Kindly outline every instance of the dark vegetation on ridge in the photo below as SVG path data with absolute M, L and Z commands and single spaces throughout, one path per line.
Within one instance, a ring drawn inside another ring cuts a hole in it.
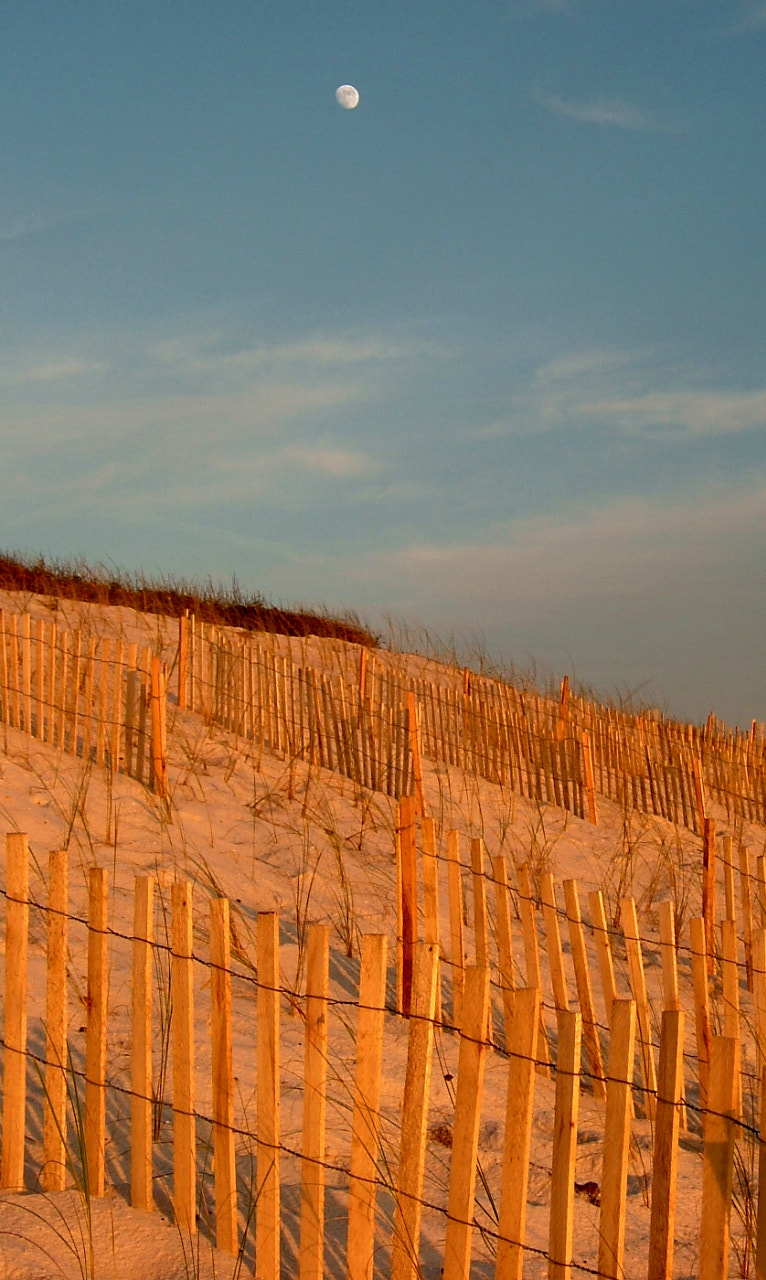
M 323 610 L 288 610 L 268 604 L 262 597 L 244 595 L 235 577 L 227 588 L 209 580 L 204 584 L 162 577 L 150 578 L 142 574 L 90 566 L 82 561 L 46 560 L 43 556 L 31 557 L 15 552 L 0 552 L 0 590 L 19 591 L 104 605 L 125 606 L 144 612 L 176 617 L 188 612 L 203 622 L 288 635 L 330 637 L 375 648 L 380 640 L 352 613 L 337 617 Z

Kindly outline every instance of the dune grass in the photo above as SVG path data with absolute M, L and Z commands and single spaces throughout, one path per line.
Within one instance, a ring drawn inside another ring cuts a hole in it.
M 102 565 L 89 565 L 83 560 L 46 559 L 43 555 L 31 556 L 12 550 L 0 552 L 0 590 L 23 592 L 102 605 L 125 606 L 147 613 L 179 618 L 187 612 L 203 622 L 286 635 L 330 637 L 375 648 L 381 641 L 353 612 L 335 615 L 321 607 L 288 609 L 272 605 L 258 594 L 245 594 L 234 576 L 229 587 L 209 579 L 202 583 L 164 576 L 150 577 L 139 571 L 131 572 Z

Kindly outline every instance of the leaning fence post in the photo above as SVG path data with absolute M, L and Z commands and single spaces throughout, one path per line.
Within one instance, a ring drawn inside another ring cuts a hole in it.
M 0 1187 L 10 1190 L 23 1190 L 24 1180 L 27 1044 L 27 968 L 29 921 L 29 861 L 27 835 L 19 833 L 8 833 L 6 839 L 5 1031 L 2 1148 L 2 1159 L 0 1165 Z

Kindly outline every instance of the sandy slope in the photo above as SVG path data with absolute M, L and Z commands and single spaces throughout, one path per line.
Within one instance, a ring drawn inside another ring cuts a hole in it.
M 208 898 L 221 893 L 233 899 L 235 937 L 252 966 L 256 912 L 276 908 L 282 919 L 282 973 L 287 988 L 296 982 L 299 931 L 307 920 L 331 923 L 332 994 L 343 1002 L 330 1012 L 331 1072 L 327 1159 L 341 1168 L 348 1157 L 348 1101 L 354 1050 L 354 1012 L 360 933 L 385 932 L 394 945 L 395 914 L 394 803 L 379 795 L 355 795 L 352 784 L 308 765 L 246 755 L 220 730 L 209 734 L 197 716 L 177 713 L 170 737 L 171 824 L 151 795 L 130 778 L 113 778 L 0 726 L 0 831 L 27 831 L 33 856 L 32 897 L 43 902 L 47 853 L 68 841 L 71 852 L 71 907 L 76 916 L 86 913 L 86 868 L 95 864 L 109 869 L 112 928 L 130 935 L 134 875 L 156 874 L 165 904 L 174 877 L 195 882 L 195 947 L 206 955 Z M 628 818 L 603 802 L 597 828 L 559 810 L 533 804 L 474 777 L 426 765 L 426 796 L 441 842 L 451 826 L 467 838 L 482 834 L 489 854 L 505 853 L 511 872 L 520 861 L 580 881 L 581 890 L 603 887 L 612 913 L 620 893 L 636 893 L 644 934 L 656 937 L 656 902 L 673 891 L 688 916 L 699 912 L 699 841 L 658 819 Z M 198 1257 L 168 1220 L 169 1119 L 156 1150 L 158 1212 L 150 1216 L 126 1207 L 128 1108 L 126 1096 L 114 1091 L 109 1102 L 108 1196 L 92 1205 L 91 1226 L 79 1194 L 7 1196 L 0 1203 L 0 1277 L 81 1276 L 91 1232 L 97 1275 L 107 1278 L 230 1274 L 232 1262 L 211 1250 L 203 1218 Z M 426 1196 L 436 1206 L 445 1206 L 450 1153 L 444 1142 L 451 1121 L 458 1038 L 445 1032 L 437 1036 Z M 482 1175 L 477 1221 L 491 1228 L 502 1160 L 507 1060 L 495 1052 L 488 1057 L 481 1136 Z M 529 1243 L 544 1251 L 547 1241 L 554 1084 L 538 1077 L 530 1186 Z M 252 968 L 240 963 L 234 983 L 237 1124 L 253 1128 L 254 1020 Z M 700 1176 L 699 1127 L 694 1114 L 681 1154 L 677 1275 L 694 1275 L 697 1252 Z M 111 959 L 108 1076 L 117 1085 L 126 1085 L 129 1062 L 129 942 L 116 940 Z M 638 1118 L 631 1161 L 628 1275 L 646 1253 L 652 1138 L 648 1121 Z M 300 1148 L 302 1056 L 301 1024 L 285 1004 L 283 1023 L 283 1142 L 291 1150 Z M 393 1016 L 387 1021 L 383 1102 L 385 1152 L 395 1166 L 399 1112 L 407 1044 L 407 1023 Z M 579 1125 L 578 1182 L 600 1181 L 604 1109 L 584 1092 Z M 196 986 L 198 1111 L 210 1115 L 209 989 L 200 968 Z M 44 997 L 43 918 L 32 909 L 29 1043 L 41 1047 Z M 285 1273 L 295 1273 L 300 1163 L 284 1158 Z M 328 1199 L 328 1266 L 341 1275 L 345 1179 L 331 1172 Z M 598 1209 L 582 1196 L 577 1203 L 575 1259 L 586 1267 L 596 1266 Z M 34 1188 L 41 1152 L 39 1084 L 30 1070 L 30 1132 L 27 1186 Z M 423 1271 L 438 1277 L 444 1214 L 430 1209 L 424 1219 Z M 88 606 L 83 610 L 98 627 L 156 631 L 158 620 Z M 74 1060 L 82 1059 L 83 989 L 81 980 L 70 991 L 70 1039 Z M 72 972 L 84 973 L 85 927 L 73 923 L 70 936 Z M 476 1275 L 492 1274 L 492 1244 L 475 1234 Z M 659 1010 L 659 958 L 651 946 L 645 954 L 653 997 Z M 684 1004 L 691 1010 L 689 958 L 679 956 Z M 751 828 L 742 833 L 757 854 L 764 850 L 764 831 Z M 546 1275 L 545 1258 L 529 1253 L 526 1275 Z M 251 1180 L 249 1155 L 243 1149 L 237 1169 L 244 1189 Z M 242 1263 L 252 1271 L 252 1242 L 247 1234 Z M 523 974 L 521 938 L 515 937 L 519 981 Z M 381 1267 L 386 1267 L 385 1223 L 381 1219 Z M 442 874 L 442 915 L 447 921 L 446 874 Z M 694 1052 L 693 1020 L 688 1018 L 687 1051 Z M 620 985 L 627 994 L 625 963 L 620 964 Z

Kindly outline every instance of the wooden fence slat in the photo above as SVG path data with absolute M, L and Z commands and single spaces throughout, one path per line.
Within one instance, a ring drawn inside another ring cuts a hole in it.
M 379 1146 L 380 1106 L 388 940 L 385 935 L 364 935 L 362 949 L 356 1042 L 357 1048 L 351 1145 L 346 1274 L 347 1280 L 373 1280 L 377 1165 Z
M 649 1247 L 648 1280 L 670 1280 L 673 1273 L 673 1262 L 679 1131 L 681 1126 L 683 1079 L 683 1048 L 685 1016 L 680 1009 L 665 1009 L 662 1015 L 657 1103 L 652 1169 L 652 1190 Z
M 513 938 L 511 916 L 511 905 L 506 858 L 501 854 L 492 858 L 492 867 L 495 890 L 495 898 L 499 979 L 502 991 L 504 1026 L 504 1042 L 507 1050 L 510 1044 L 514 1009 L 515 978 L 514 971 Z
M 485 1038 L 489 1009 L 489 970 L 478 966 L 469 968 L 466 975 L 466 998 L 467 1012 L 461 1032 L 451 1155 L 443 1274 L 444 1280 L 468 1280 L 470 1269 L 476 1175 L 486 1048 Z
M 751 886 L 751 865 L 749 848 L 742 843 L 739 852 L 740 886 L 740 898 L 743 927 L 743 937 L 745 957 L 747 988 L 749 992 L 753 992 L 753 920 Z
M 760 1072 L 758 1101 L 759 1109 L 758 1174 L 758 1190 L 756 1216 L 755 1280 L 766 1280 L 766 1067 Z
M 406 1017 L 410 1014 L 412 996 L 413 949 L 417 939 L 418 929 L 417 904 L 417 851 L 415 821 L 415 796 L 401 795 L 397 807 L 397 844 L 400 870 L 399 879 L 400 891 L 399 895 L 401 923 L 400 950 L 400 981 L 401 995 L 399 1009 Z
M 299 1280 L 322 1280 L 324 1267 L 325 1133 L 327 1086 L 329 926 L 320 924 L 309 925 L 307 943 L 305 1052 L 303 1110 Z
M 238 1247 L 234 1122 L 234 1087 L 233 1066 L 231 984 L 230 904 L 228 898 L 216 897 L 210 901 L 211 1026 L 211 1045 L 216 1246 L 236 1256 Z
M 154 902 L 155 880 L 150 877 L 135 877 L 132 958 L 131 1084 L 131 1205 L 149 1212 L 153 1207 L 152 1158 L 152 975 L 154 928 Z
M 730 1246 L 730 1221 L 733 1179 L 735 1082 L 737 1043 L 729 1038 L 715 1036 L 711 1038 L 708 1101 L 704 1127 L 705 1139 L 703 1161 L 699 1280 L 718 1280 L 727 1276 Z
M 539 944 L 531 879 L 528 864 L 524 863 L 517 868 L 517 875 L 519 899 L 519 909 L 522 925 L 527 986 L 540 990 L 538 1053 L 537 1071 L 544 1076 L 550 1076 L 550 1053 L 545 1025 L 542 1001 L 542 977 L 539 954 Z
M 0 1163 L 0 1187 L 9 1190 L 22 1190 L 24 1183 L 27 1048 L 27 976 L 29 925 L 29 854 L 27 836 L 22 833 L 8 833 L 5 840 L 6 858 L 6 890 L 4 1054 L 2 1156 Z
M 173 883 L 171 891 L 172 933 L 171 975 L 173 1062 L 173 1128 L 174 1210 L 177 1224 L 182 1231 L 191 1235 L 196 1234 L 196 1128 L 194 1074 L 195 1052 L 194 1025 L 192 883 L 183 881 Z
M 416 944 L 414 962 L 413 1001 L 402 1109 L 401 1142 L 396 1187 L 392 1245 L 391 1280 L 414 1280 L 419 1273 L 419 1255 L 428 1112 L 433 1052 L 437 958 L 433 946 L 424 942 Z
M 715 966 L 715 954 L 717 941 L 716 932 L 716 829 L 715 819 L 705 817 L 703 829 L 703 868 L 702 891 L 702 917 L 705 922 L 705 933 L 708 971 L 712 976 Z
M 621 920 L 625 940 L 632 995 L 636 1003 L 642 1072 L 645 1087 L 644 1100 L 646 1114 L 653 1119 L 656 1108 L 656 1072 L 649 1004 L 634 899 L 625 897 L 620 903 Z
M 699 1106 L 704 1109 L 707 1103 L 709 1068 L 709 1058 L 711 1033 L 705 923 L 703 917 L 694 917 L 689 922 L 695 1016 L 695 1025 L 699 1083 Z M 766 1001 L 763 1010 L 766 1012 Z
M 435 822 L 432 817 L 426 816 L 421 819 L 422 871 L 423 895 L 424 934 L 425 941 L 439 948 L 440 944 L 439 899 L 439 865 L 436 850 Z M 441 1021 L 441 975 L 437 980 L 436 1015 L 437 1020 Z
M 89 873 L 89 896 L 87 964 L 86 1067 L 84 1133 L 87 1195 L 103 1196 L 105 1186 L 105 1137 L 107 1004 L 108 994 L 108 881 L 104 868 L 91 867 Z
M 516 991 L 514 1015 L 510 1033 L 504 1148 L 495 1276 L 497 1280 L 522 1280 L 523 1273 L 534 1090 L 534 1080 L 540 1020 L 540 989 L 527 987 Z
M 607 1081 L 599 1234 L 598 1270 L 601 1275 L 611 1280 L 623 1277 L 627 1198 L 627 1182 L 632 1106 L 632 1079 L 635 1048 L 635 1002 L 631 999 L 618 999 L 614 1002 Z
M 589 903 L 591 915 L 591 926 L 596 947 L 607 1025 L 611 1027 L 612 1005 L 618 997 L 610 937 L 607 927 L 602 890 L 594 890 L 589 893 Z
M 737 1055 L 735 1089 L 735 1117 L 741 1119 L 742 1095 L 741 1072 L 740 1006 L 739 989 L 739 970 L 737 960 L 737 934 L 735 921 L 731 919 L 721 920 L 721 966 L 724 1036 L 734 1040 L 737 1046 Z
M 462 1020 L 465 961 L 463 888 L 460 858 L 460 838 L 457 830 L 448 830 L 446 843 L 448 866 L 448 882 L 450 929 L 450 951 L 452 1006 L 452 1024 L 459 1028 Z
M 43 1164 L 41 1180 L 44 1191 L 64 1191 L 66 1183 L 67 1089 L 67 1028 L 68 1006 L 67 972 L 68 874 L 68 853 L 65 849 L 50 852 L 48 878 L 46 1032 L 46 1051 Z
M 567 1011 L 571 1005 L 564 963 L 554 881 L 552 873 L 544 873 L 540 879 L 542 903 L 550 972 L 554 1001 L 557 1011 Z
M 606 1090 L 603 1059 L 595 1010 L 589 964 L 585 941 L 577 882 L 570 879 L 563 883 L 574 969 L 582 1022 L 583 1037 L 590 1068 L 594 1097 L 601 1101 L 606 1100 Z
M 276 912 L 258 912 L 256 931 L 258 987 L 256 1001 L 257 1037 L 256 1086 L 257 1116 L 256 1175 L 255 1280 L 280 1280 L 280 1067 L 279 1006 L 279 921 Z
M 576 1167 L 577 1128 L 579 1109 L 581 1028 L 581 1015 L 577 1011 L 559 1010 L 557 1014 L 558 1046 L 556 1069 L 555 1111 L 552 1158 L 549 1239 L 549 1280 L 571 1280 L 571 1269 L 574 1223 L 574 1187 Z
M 485 847 L 482 837 L 473 837 L 470 843 L 474 936 L 474 958 L 476 967 L 489 967 L 489 948 L 487 918 L 487 905 L 485 867 Z

